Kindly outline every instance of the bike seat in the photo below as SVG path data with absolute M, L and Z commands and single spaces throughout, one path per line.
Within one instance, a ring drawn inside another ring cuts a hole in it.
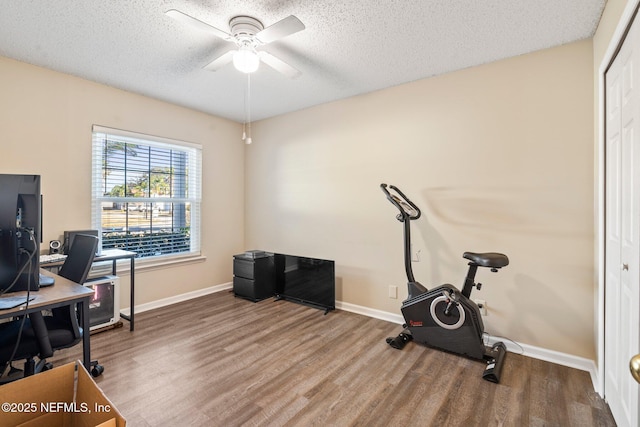
M 467 259 L 480 266 L 485 267 L 496 268 L 500 268 L 508 265 L 509 261 L 508 257 L 504 254 L 491 252 L 487 253 L 482 253 L 466 252 L 463 254 L 463 258 Z

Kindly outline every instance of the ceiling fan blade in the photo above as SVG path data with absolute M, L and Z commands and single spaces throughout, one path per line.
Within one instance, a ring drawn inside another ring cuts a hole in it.
M 214 27 L 189 15 L 174 9 L 171 9 L 165 12 L 166 15 L 182 23 L 198 29 L 203 31 L 207 31 L 220 38 L 231 41 L 233 38 L 230 34 Z
M 231 62 L 236 51 L 234 50 L 230 50 L 224 54 L 214 60 L 204 67 L 202 67 L 206 70 L 211 71 L 217 71 L 217 70 Z
M 305 29 L 305 25 L 296 17 L 293 14 L 283 19 L 257 33 L 256 37 L 261 43 L 266 44 L 300 31 Z
M 302 73 L 300 71 L 284 62 L 276 57 L 264 51 L 259 51 L 258 54 L 259 58 L 266 64 L 274 69 L 292 79 L 299 77 Z

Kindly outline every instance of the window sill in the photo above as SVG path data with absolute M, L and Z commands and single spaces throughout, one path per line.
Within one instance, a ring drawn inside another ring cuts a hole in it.
M 172 267 L 204 262 L 208 258 L 200 253 L 199 255 L 189 255 L 185 256 L 150 259 L 140 259 L 136 258 L 135 263 L 135 268 L 136 272 L 145 271 L 150 271 L 164 269 Z M 130 260 L 119 260 L 117 268 L 118 272 L 126 272 L 130 271 Z M 105 263 L 111 263 L 111 261 L 105 261 Z

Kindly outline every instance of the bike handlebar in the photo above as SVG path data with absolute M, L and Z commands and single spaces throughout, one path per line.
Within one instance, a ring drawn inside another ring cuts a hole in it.
M 402 221 L 405 219 L 413 220 L 418 219 L 421 215 L 420 209 L 400 190 L 396 187 L 392 185 L 387 186 L 387 184 L 383 183 L 380 186 L 387 198 L 400 212 L 398 219 Z M 390 193 L 389 189 L 393 190 L 394 194 Z

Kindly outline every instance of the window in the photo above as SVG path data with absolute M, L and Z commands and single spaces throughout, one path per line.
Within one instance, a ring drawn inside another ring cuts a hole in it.
M 193 144 L 93 125 L 93 138 L 92 223 L 94 228 L 100 230 L 102 249 L 118 248 L 137 252 L 138 258 L 178 255 L 195 255 L 200 253 L 201 158 L 201 147 Z

